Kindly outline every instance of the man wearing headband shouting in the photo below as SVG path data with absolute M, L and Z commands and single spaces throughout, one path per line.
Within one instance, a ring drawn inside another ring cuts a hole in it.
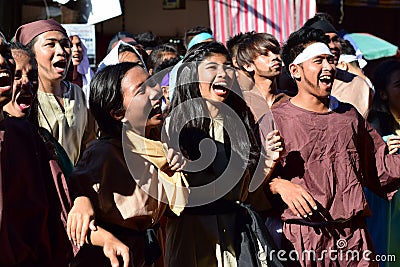
M 276 127 L 285 141 L 285 151 L 276 170 L 275 178 L 270 181 L 270 191 L 280 197 L 285 204 L 278 213 L 283 221 L 283 234 L 293 245 L 296 251 L 289 255 L 297 255 L 302 266 L 374 266 L 374 251 L 365 222 L 365 217 L 371 215 L 363 191 L 364 185 L 381 196 L 387 198 L 400 186 L 400 155 L 389 155 L 387 147 L 380 136 L 363 118 L 352 105 L 340 102 L 331 95 L 336 69 L 333 55 L 328 47 L 326 38 L 321 30 L 304 27 L 290 35 L 282 51 L 282 58 L 287 69 L 297 84 L 299 94 L 275 108 L 272 112 Z M 259 122 L 261 131 L 267 126 L 268 117 Z
M 361 77 L 341 69 L 337 69 L 334 85 L 332 89 L 332 95 L 336 97 L 340 101 L 352 104 L 365 119 L 367 117 L 372 101 L 373 93 L 370 89 L 370 87 L 365 80 Z M 333 19 L 326 13 L 317 13 L 314 17 L 307 20 L 304 26 L 310 27 L 316 29 L 322 30 L 327 37 L 329 37 L 328 45 L 334 57 L 334 62 L 336 66 L 342 53 L 341 39 L 332 23 L 331 23 Z

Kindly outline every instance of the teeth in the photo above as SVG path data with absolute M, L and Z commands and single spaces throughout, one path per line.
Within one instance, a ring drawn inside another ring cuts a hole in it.
M 332 80 L 331 79 L 331 77 L 329 76 L 321 76 L 320 79 Z
M 10 74 L 6 72 L 2 72 L 1 74 L 0 72 L 0 77 L 10 77 Z
M 153 109 L 159 108 L 160 106 L 160 104 L 158 102 L 157 104 L 153 106 Z
M 216 82 L 218 83 L 214 83 L 214 85 L 220 86 L 224 86 L 228 85 L 224 82 Z

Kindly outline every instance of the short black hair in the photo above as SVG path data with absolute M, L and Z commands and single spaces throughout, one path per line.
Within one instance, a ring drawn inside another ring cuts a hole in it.
M 107 66 L 95 74 L 90 84 L 90 94 L 89 101 L 90 109 L 101 131 L 114 136 L 120 136 L 122 129 L 122 122 L 115 120 L 110 113 L 113 110 L 117 112 L 124 110 L 123 103 L 123 93 L 121 87 L 121 81 L 129 70 L 135 67 L 143 68 L 140 64 L 132 62 L 123 62 L 118 64 Z
M 112 49 L 112 45 L 116 42 L 125 38 L 130 38 L 135 39 L 133 34 L 129 32 L 125 31 L 121 31 L 117 33 L 112 37 L 112 38 L 109 43 L 107 50 L 107 55 Z M 129 44 L 135 45 L 135 43 L 131 43 Z
M 175 46 L 174 46 L 170 44 L 164 44 L 157 46 L 153 49 L 148 58 L 146 64 L 149 69 L 153 69 L 159 65 L 164 61 L 164 54 L 169 53 L 173 53 L 177 58 L 178 56 L 178 51 Z
M 194 27 L 189 29 L 185 32 L 184 39 L 184 45 L 187 49 L 187 47 L 190 42 L 194 37 L 195 36 L 201 33 L 208 33 L 212 35 L 213 34 L 212 30 L 208 27 L 202 26 L 196 26 Z
M 134 36 L 134 39 L 146 49 L 144 50 L 152 49 L 157 46 L 161 44 L 161 39 L 151 31 L 149 31 L 145 32 L 139 33 Z
M 290 73 L 289 66 L 294 60 L 305 48 L 307 46 L 312 43 L 319 42 L 324 43 L 328 45 L 329 41 L 329 37 L 325 35 L 322 30 L 304 26 L 295 32 L 291 33 L 285 44 L 283 45 L 281 55 L 283 61 L 285 65 L 286 70 Z
M 238 66 L 243 70 L 246 71 L 244 67 L 245 65 L 249 65 L 253 63 L 255 58 L 260 55 L 266 55 L 270 51 L 275 54 L 280 54 L 280 44 L 278 40 L 272 35 L 267 33 L 261 33 L 251 32 L 244 37 L 240 43 L 237 48 L 236 58 Z

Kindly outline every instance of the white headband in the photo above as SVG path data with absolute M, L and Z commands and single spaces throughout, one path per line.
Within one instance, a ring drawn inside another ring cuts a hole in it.
M 340 55 L 338 62 L 343 62 L 343 61 L 347 63 L 354 62 L 354 61 L 358 61 L 358 63 L 361 69 L 365 67 L 367 64 L 367 63 L 362 57 L 358 57 L 354 55 L 351 55 L 344 54 Z
M 333 55 L 330 50 L 326 44 L 320 42 L 316 42 L 308 46 L 296 57 L 292 63 L 295 64 L 300 64 L 316 56 L 326 54 L 333 56 Z

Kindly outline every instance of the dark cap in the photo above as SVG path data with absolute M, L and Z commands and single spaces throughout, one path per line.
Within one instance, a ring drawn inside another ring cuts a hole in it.
M 23 25 L 18 28 L 13 39 L 16 42 L 22 43 L 23 45 L 27 45 L 37 36 L 45 32 L 52 31 L 57 31 L 61 32 L 66 36 L 68 36 L 66 31 L 62 26 L 61 24 L 56 21 L 52 19 L 47 19 L 49 20 L 40 20 L 29 23 Z

